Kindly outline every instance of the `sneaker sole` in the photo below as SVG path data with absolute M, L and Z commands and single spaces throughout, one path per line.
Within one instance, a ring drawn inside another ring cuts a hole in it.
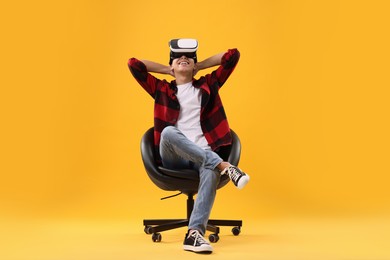
M 198 253 L 203 253 L 207 254 L 212 253 L 213 250 L 211 246 L 203 247 L 203 248 L 191 246 L 189 245 L 184 245 L 183 248 L 184 250 L 189 251 L 195 252 Z
M 237 188 L 240 189 L 244 188 L 249 181 L 250 178 L 249 175 L 245 175 L 247 176 L 243 176 L 242 179 L 241 177 L 237 184 Z

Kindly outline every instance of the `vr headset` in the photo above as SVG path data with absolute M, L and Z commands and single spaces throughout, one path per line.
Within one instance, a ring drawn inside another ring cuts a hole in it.
M 173 39 L 169 41 L 170 51 L 170 59 L 169 64 L 171 65 L 174 59 L 182 57 L 183 55 L 187 57 L 188 58 L 192 58 L 196 64 L 197 60 L 197 56 L 196 52 L 198 48 L 198 43 L 196 39 Z

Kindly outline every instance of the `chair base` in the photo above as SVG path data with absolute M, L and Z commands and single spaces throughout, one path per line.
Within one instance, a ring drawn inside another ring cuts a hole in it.
M 152 240 L 155 242 L 161 242 L 161 235 L 159 232 L 175 229 L 188 226 L 190 218 L 194 203 L 193 194 L 187 194 L 187 219 L 145 219 L 143 222 L 144 226 L 144 230 L 146 234 L 152 234 Z M 219 239 L 219 235 L 220 230 L 219 226 L 229 226 L 233 227 L 232 232 L 235 236 L 240 234 L 242 224 L 242 220 L 231 220 L 209 219 L 207 226 L 207 230 L 213 232 L 209 237 L 210 242 L 216 243 Z
M 161 242 L 161 235 L 159 232 L 175 229 L 188 226 L 190 220 L 186 219 L 144 219 L 143 223 L 145 227 L 144 230 L 146 234 L 152 234 L 152 240 L 155 242 Z M 242 224 L 242 220 L 225 220 L 209 219 L 207 226 L 207 230 L 213 233 L 209 235 L 210 242 L 214 243 L 219 240 L 219 234 L 220 230 L 219 226 L 229 226 L 233 227 L 231 232 L 236 236 L 240 234 Z

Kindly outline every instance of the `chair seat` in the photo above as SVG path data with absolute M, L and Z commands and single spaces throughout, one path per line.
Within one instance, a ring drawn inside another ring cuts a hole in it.
M 199 180 L 199 175 L 198 171 L 189 169 L 185 169 L 175 170 L 170 169 L 159 166 L 158 169 L 164 174 L 172 177 L 189 180 Z

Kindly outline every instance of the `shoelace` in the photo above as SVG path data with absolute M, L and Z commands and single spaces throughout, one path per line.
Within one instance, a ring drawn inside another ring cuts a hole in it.
M 231 178 L 235 183 L 242 174 L 234 167 L 230 167 L 228 171 L 229 173 L 230 178 Z
M 191 237 L 195 238 L 194 239 L 194 245 L 196 245 L 197 241 L 198 241 L 200 245 L 203 244 L 208 244 L 207 242 L 197 230 L 193 230 L 193 232 L 192 230 L 188 236 L 188 238 Z

